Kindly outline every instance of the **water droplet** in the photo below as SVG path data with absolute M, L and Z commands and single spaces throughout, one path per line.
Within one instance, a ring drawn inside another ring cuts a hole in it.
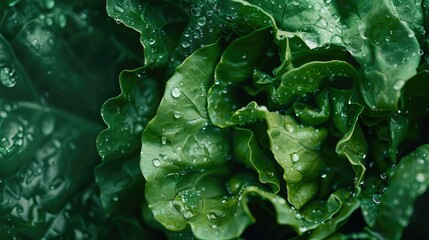
M 21 146 L 23 143 L 23 139 L 18 139 L 15 141 L 16 145 Z
M 75 150 L 76 148 L 76 144 L 73 142 L 69 142 L 69 147 L 71 150 Z
M 191 10 L 191 14 L 197 17 L 200 16 L 201 12 L 201 8 L 199 7 L 195 7 L 193 6 Z
M 55 120 L 53 116 L 51 115 L 47 115 L 43 120 L 41 124 L 41 128 L 42 132 L 44 135 L 48 135 L 52 133 L 54 129 L 55 125 Z
M 379 204 L 381 200 L 380 201 L 381 197 L 381 194 L 373 194 L 372 199 L 374 203 Z
M 55 178 L 57 179 L 54 179 L 49 187 L 51 190 L 57 189 L 63 182 L 63 179 L 59 178 Z
M 60 148 L 61 146 L 61 142 L 57 139 L 55 139 L 53 140 L 53 144 L 56 148 Z
M 8 115 L 8 113 L 4 111 L 0 111 L 0 117 L 2 118 L 6 118 Z
M 182 45 L 183 48 L 187 48 L 191 45 L 190 44 L 189 42 L 185 40 L 186 41 L 183 41 L 181 45 Z
M 426 178 L 424 174 L 422 173 L 418 173 L 416 176 L 416 180 L 421 183 L 426 181 Z
M 0 67 L 0 82 L 6 87 L 10 88 L 15 86 L 17 82 L 17 77 L 15 69 L 11 68 L 13 67 L 6 66 L 2 66 L 4 67 Z
M 423 49 L 419 49 L 418 54 L 420 56 L 422 56 L 424 54 L 424 50 Z
M 343 42 L 342 41 L 341 37 L 337 35 L 333 35 L 331 38 L 331 42 L 335 44 L 339 44 Z
M 405 82 L 401 80 L 399 81 L 398 81 L 394 84 L 393 88 L 396 90 L 398 90 L 402 89 L 403 85 L 404 87 Z
M 44 0 L 43 3 L 45 8 L 48 9 L 52 9 L 55 5 L 55 1 L 53 0 Z
M 294 126 L 290 123 L 286 123 L 285 122 L 284 127 L 287 131 L 291 133 L 292 132 L 294 132 Z
M 167 137 L 163 136 L 161 138 L 161 142 L 164 146 L 167 142 Z
M 293 162 L 297 162 L 299 159 L 300 158 L 298 154 L 296 153 L 292 153 L 291 156 L 291 158 Z
M 155 160 L 154 158 L 152 162 L 155 167 L 159 167 L 161 165 L 161 161 L 159 159 L 155 158 Z
M 207 216 L 208 220 L 212 221 L 218 219 L 218 217 L 215 213 L 211 212 L 212 213 L 208 213 Z
M 12 7 L 17 4 L 20 0 L 9 0 L 8 2 L 8 6 L 11 7 Z
M 121 7 L 117 5 L 115 5 L 114 8 L 115 11 L 119 13 L 123 13 L 124 11 L 125 10 Z
M 67 23 L 67 19 L 65 15 L 64 14 L 60 14 L 58 18 L 58 23 L 60 28 L 64 28 L 65 27 Z
M 151 38 L 150 40 L 149 38 L 149 44 L 151 45 L 155 44 L 156 40 L 155 42 L 155 39 Z
M 184 210 L 182 213 L 182 216 L 186 219 L 190 219 L 194 217 L 195 216 L 192 212 L 188 210 Z
M 180 89 L 176 87 L 174 87 L 171 92 L 171 95 L 175 98 L 176 98 L 180 97 L 181 93 Z
M 200 195 L 200 192 L 192 190 L 193 189 L 188 189 L 178 192 L 173 201 L 173 205 L 176 210 L 186 219 L 190 219 L 193 218 L 199 214 L 201 210 L 202 206 L 202 199 Z
M 140 71 L 137 73 L 137 77 L 139 78 L 143 78 L 147 77 L 147 72 L 143 70 L 144 71 Z
M 382 180 L 386 179 L 387 175 L 387 174 L 388 173 L 384 172 L 380 174 L 381 179 L 384 179 Z
M 119 199 L 120 198 L 116 195 L 114 195 L 112 199 L 114 202 L 117 202 Z
M 52 26 L 53 24 L 53 19 L 50 17 L 46 17 L 45 20 L 46 25 L 48 26 Z
M 174 118 L 179 119 L 181 117 L 181 113 L 176 111 L 174 113 Z
M 199 18 L 198 17 L 197 24 L 200 26 L 204 26 L 206 23 L 206 18 L 207 17 L 203 16 Z

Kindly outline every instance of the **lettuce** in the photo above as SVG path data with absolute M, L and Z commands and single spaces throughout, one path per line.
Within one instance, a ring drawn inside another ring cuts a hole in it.
M 141 239 L 411 239 L 429 237 L 428 226 L 429 149 L 427 120 L 429 115 L 429 37 L 429 1 L 423 1 L 260 0 L 185 0 L 106 0 L 108 17 L 102 10 L 104 2 L 20 0 L 0 3 L 0 187 L 1 191 L 0 222 L 0 238 Z M 120 95 L 106 100 L 116 92 L 115 76 L 119 73 Z M 107 129 L 99 118 L 99 108 Z

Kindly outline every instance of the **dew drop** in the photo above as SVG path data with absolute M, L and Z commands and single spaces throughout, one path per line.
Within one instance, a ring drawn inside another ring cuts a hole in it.
M 151 38 L 150 40 L 149 38 L 149 44 L 151 45 L 155 44 L 156 40 L 155 42 L 155 39 Z
M 198 17 L 197 24 L 200 26 L 204 26 L 206 23 L 206 18 L 207 17 L 203 16 L 199 18 Z
M 55 125 L 55 121 L 53 116 L 49 115 L 43 119 L 43 120 L 41 124 L 41 128 L 42 132 L 44 135 L 48 135 L 52 133 L 54 129 Z
M 171 92 L 171 95 L 175 98 L 176 98 L 180 97 L 181 93 L 180 89 L 176 87 L 174 87 Z
M 23 143 L 23 139 L 17 139 L 15 142 L 16 145 L 21 146 Z
M 46 17 L 45 20 L 46 25 L 48 26 L 52 26 L 53 24 L 53 19 L 50 17 Z
M 76 144 L 73 142 L 69 142 L 69 147 L 71 150 L 75 150 L 76 148 Z
M 379 204 L 380 203 L 381 195 L 382 194 L 373 194 L 372 199 L 374 203 Z
M 186 41 L 183 41 L 181 45 L 182 45 L 183 48 L 187 48 L 191 45 L 190 44 L 189 42 L 185 40 Z
M 53 140 L 53 144 L 56 148 L 60 148 L 61 146 L 61 142 L 57 139 L 55 139 Z
M 120 198 L 116 195 L 114 195 L 112 199 L 114 202 L 117 202 L 119 199 Z
M 182 216 L 186 219 L 190 219 L 194 217 L 195 215 L 192 211 L 186 210 L 185 209 L 182 213 Z
M 114 5 L 114 10 L 119 13 L 123 13 L 124 11 L 125 10 L 121 7 L 116 5 L 115 7 Z
M 295 130 L 293 125 L 290 123 L 286 123 L 285 122 L 284 127 L 287 131 L 291 133 L 295 131 L 293 130 Z
M 167 142 L 167 137 L 163 136 L 161 138 L 161 142 L 164 146 Z
M 207 219 L 212 221 L 217 219 L 219 217 L 214 213 L 208 213 L 207 215 Z
M 49 185 L 50 190 L 54 190 L 58 188 L 63 182 L 63 179 L 59 178 L 57 178 L 53 180 L 50 186 Z
M 421 183 L 425 182 L 426 178 L 424 174 L 422 173 L 418 173 L 416 176 L 416 180 Z
M 191 14 L 197 17 L 200 16 L 201 12 L 201 8 L 199 7 L 192 7 L 191 12 Z
M 173 113 L 175 119 L 179 119 L 181 117 L 181 113 L 176 111 Z
M 53 0 L 44 0 L 43 3 L 45 8 L 48 9 L 52 9 L 55 5 L 55 1 Z
M 4 67 L 0 67 L 0 82 L 6 87 L 10 88 L 15 86 L 17 82 L 17 78 L 15 69 L 12 68 L 7 66 L 2 66 Z
M 159 167 L 161 165 L 161 161 L 159 159 L 155 158 L 155 160 L 154 158 L 152 162 L 155 167 Z
M 299 159 L 300 158 L 298 154 L 296 153 L 292 153 L 291 156 L 291 158 L 293 162 L 297 162 Z
M 404 86 L 405 82 L 403 81 L 398 81 L 394 84 L 393 88 L 396 90 L 399 90 Z
M 333 35 L 331 38 L 331 42 L 335 44 L 339 44 L 343 42 L 342 41 L 341 37 L 337 35 Z
M 58 18 L 58 23 L 60 28 L 64 28 L 67 24 L 67 19 L 65 15 L 64 14 L 60 14 Z

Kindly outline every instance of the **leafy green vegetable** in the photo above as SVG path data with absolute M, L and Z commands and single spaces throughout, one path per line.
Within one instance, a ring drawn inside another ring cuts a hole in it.
M 0 239 L 378 239 L 425 239 L 429 237 L 428 225 L 429 147 L 428 142 L 429 90 L 429 2 L 425 0 L 381 0 L 377 1 L 339 0 L 185 0 L 95 0 L 91 1 L 7 0 L 0 4 Z M 107 99 L 119 91 L 119 96 Z
M 99 109 L 103 101 L 116 91 L 115 76 L 124 64 L 138 66 L 140 62 L 137 55 L 131 54 L 133 45 L 127 49 L 115 35 L 122 32 L 101 10 L 104 2 L 99 1 L 83 4 L 79 2 L 31 1 L 1 1 L 0 6 L 0 179 L 0 239 L 103 238 L 108 230 L 107 224 L 116 220 L 107 220 L 104 211 L 99 202 L 98 191 L 93 181 L 93 170 L 99 161 L 94 142 L 103 125 L 99 115 Z
M 426 142 L 423 123 L 428 116 L 424 102 L 427 93 L 416 86 L 425 84 L 425 72 L 418 73 L 424 34 L 425 5 L 420 3 L 401 3 L 397 1 L 214 1 L 183 1 L 175 3 L 167 1 L 112 1 L 108 3 L 108 13 L 118 21 L 140 32 L 146 59 L 145 68 L 151 77 L 140 79 L 141 84 L 157 81 L 165 84 L 162 97 L 155 115 L 144 128 L 141 139 L 140 166 L 145 182 L 145 200 L 139 200 L 144 210 L 147 203 L 155 219 L 168 231 L 182 231 L 202 239 L 225 239 L 246 237 L 254 222 L 269 235 L 276 235 L 253 213 L 256 207 L 275 218 L 279 226 L 286 225 L 287 236 L 301 239 L 397 237 L 401 235 L 407 221 L 396 232 L 382 229 L 384 207 L 395 194 L 395 184 L 386 181 L 386 170 L 401 172 L 391 163 L 401 165 L 406 158 L 399 160 L 413 149 Z M 115 134 L 111 124 L 119 121 L 107 118 L 116 114 L 125 123 L 116 125 L 116 129 L 129 125 L 138 114 L 122 116 L 129 103 L 124 100 L 133 89 L 123 89 L 122 95 L 106 103 L 103 108 L 104 117 L 111 129 L 109 139 L 116 139 L 118 146 L 102 142 L 107 130 L 98 139 L 100 153 L 119 148 L 139 133 Z M 112 203 L 112 193 L 124 194 L 126 202 L 131 188 L 109 185 L 108 177 L 102 176 L 102 195 L 108 210 L 119 206 Z M 118 161 L 134 161 L 136 149 L 114 157 Z M 412 204 L 425 190 L 420 190 L 406 204 Z M 354 227 L 352 223 L 359 219 L 359 214 L 363 215 L 362 223 Z M 139 89 L 136 81 L 130 79 L 128 86 Z M 174 9 L 176 13 L 167 19 L 166 12 Z M 113 170 L 105 167 L 105 174 L 113 174 Z M 134 181 L 128 175 L 126 187 Z M 110 157 L 106 155 L 100 170 Z M 154 219 L 146 219 L 151 226 Z

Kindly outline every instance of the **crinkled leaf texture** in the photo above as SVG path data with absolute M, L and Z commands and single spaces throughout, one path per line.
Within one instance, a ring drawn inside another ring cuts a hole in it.
M 207 93 L 216 94 L 208 90 L 218 65 L 215 56 L 220 54 L 220 49 L 217 43 L 200 49 L 185 60 L 166 84 L 164 96 L 155 116 L 148 124 L 143 133 L 140 167 L 146 180 L 146 198 L 155 218 L 169 230 L 182 230 L 189 224 L 196 237 L 206 239 L 227 239 L 240 236 L 246 227 L 254 221 L 246 202 L 253 196 L 258 196 L 268 200 L 275 206 L 278 223 L 289 225 L 300 234 L 313 229 L 314 238 L 322 238 L 332 233 L 358 206 L 358 201 L 350 196 L 346 189 L 339 189 L 326 200 L 311 201 L 318 196 L 319 180 L 325 165 L 317 150 L 326 138 L 327 131 L 300 126 L 289 116 L 283 116 L 252 103 L 232 115 L 231 119 L 225 121 L 231 126 L 252 122 L 258 119 L 266 119 L 268 127 L 267 135 L 270 140 L 270 147 L 276 161 L 284 170 L 283 177 L 287 184 L 288 202 L 280 196 L 274 195 L 278 190 L 278 179 L 272 178 L 275 170 L 273 166 L 274 162 L 264 165 L 257 159 L 236 152 L 234 156 L 257 172 L 261 183 L 270 184 L 275 193 L 271 192 L 246 173 L 233 174 L 234 158 L 230 153 L 230 148 L 235 147 L 228 138 L 230 134 L 252 134 L 252 131 L 238 128 L 232 133 L 229 128 L 219 128 L 210 121 L 207 113 L 214 109 L 207 109 Z M 260 151 L 257 142 L 247 144 L 251 151 Z M 239 43 L 248 41 L 249 37 L 245 36 L 234 41 Z M 225 52 L 221 58 L 225 61 L 229 52 Z M 228 182 L 228 187 L 224 187 L 224 182 Z M 230 46 L 243 46 L 238 43 Z M 261 180 L 270 176 L 270 180 Z M 272 161 L 266 156 L 266 161 Z M 260 33 L 254 32 L 255 37 Z
M 422 86 L 427 86 L 427 61 L 424 31 L 427 8 L 421 1 L 324 1 L 320 0 L 276 1 L 243 0 L 225 1 L 163 1 L 107 0 L 108 14 L 119 22 L 138 31 L 144 50 L 145 64 L 143 68 L 122 72 L 121 79 L 122 94 L 104 104 L 102 114 L 109 128 L 100 134 L 97 143 L 104 162 L 95 171 L 101 191 L 102 202 L 109 214 L 114 215 L 121 211 L 141 208 L 145 222 L 155 228 L 164 229 L 170 238 L 193 235 L 201 239 L 227 239 L 252 236 L 253 223 L 268 233 L 264 237 L 276 235 L 265 219 L 258 216 L 261 211 L 275 219 L 279 228 L 286 232 L 282 237 L 302 239 L 399 237 L 410 218 L 410 211 L 400 217 L 397 230 L 388 229 L 382 224 L 389 211 L 389 196 L 397 186 L 385 177 L 387 169 L 400 175 L 399 166 L 407 162 L 409 152 L 427 142 L 427 93 Z M 412 198 L 404 200 L 404 204 L 411 206 L 424 190 L 423 186 Z M 138 159 L 143 179 L 135 170 Z
M 103 232 L 109 230 L 98 228 L 106 223 L 104 211 L 100 205 L 97 191 L 93 182 L 93 169 L 99 160 L 94 145 L 95 138 L 102 128 L 102 123 L 98 113 L 103 100 L 115 91 L 114 76 L 118 66 L 126 61 L 131 64 L 135 60 L 134 56 L 125 56 L 119 49 L 124 46 L 111 34 L 103 25 L 113 23 L 98 10 L 104 4 L 100 1 L 93 1 L 87 5 L 82 5 L 77 1 L 62 2 L 20 0 L 22 1 L 1 1 L 0 6 L 0 239 L 40 239 L 63 238 L 71 239 L 92 238 L 103 238 Z

